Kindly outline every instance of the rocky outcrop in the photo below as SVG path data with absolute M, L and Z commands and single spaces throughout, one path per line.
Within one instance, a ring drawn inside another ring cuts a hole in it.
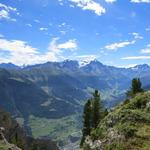
M 6 112 L 1 109 L 0 110 L 0 147 L 1 145 L 0 150 L 3 148 L 5 150 L 22 150 L 20 149 L 27 150 L 58 150 L 58 148 L 55 143 L 50 140 L 38 139 L 33 139 L 32 137 L 28 137 L 24 131 L 15 120 L 11 119 L 10 114 Z
M 5 137 L 3 133 L 5 130 L 5 128 L 4 127 L 0 127 L 0 149 L 7 150 L 22 150 L 16 146 L 17 145 L 11 144 L 9 143 Z
M 133 98 L 129 100 L 126 101 L 115 108 L 114 110 L 110 111 L 108 115 L 101 121 L 96 129 L 93 129 L 90 136 L 86 137 L 85 143 L 83 145 L 83 149 L 86 150 L 129 150 L 133 149 L 140 150 L 144 150 L 149 149 L 150 145 L 150 92 L 145 92 L 147 93 L 138 94 Z

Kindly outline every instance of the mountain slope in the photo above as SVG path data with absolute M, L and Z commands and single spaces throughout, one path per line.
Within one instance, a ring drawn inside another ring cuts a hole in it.
M 139 94 L 134 98 L 130 100 L 127 100 L 122 104 L 118 106 L 113 110 L 101 121 L 99 125 L 96 129 L 92 131 L 91 136 L 92 137 L 87 137 L 84 147 L 85 150 L 88 148 L 92 150 L 92 149 L 97 150 L 95 149 L 104 150 L 125 150 L 129 149 L 144 150 L 149 150 L 150 142 L 150 93 L 148 92 L 143 94 Z
M 133 68 L 118 68 L 104 65 L 96 60 L 90 62 L 85 65 L 80 66 L 78 61 L 67 60 L 62 62 L 48 62 L 43 64 L 39 64 L 30 66 L 20 67 L 15 66 L 12 64 L 4 64 L 0 65 L 0 106 L 1 106 L 11 113 L 13 117 L 23 124 L 29 134 L 38 137 L 51 138 L 58 141 L 62 144 L 72 140 L 72 138 L 76 139 L 80 138 L 80 129 L 82 125 L 82 119 L 81 117 L 82 109 L 86 99 L 90 98 L 92 93 L 94 89 L 98 89 L 100 91 L 102 99 L 106 107 L 112 107 L 119 103 L 124 99 L 125 95 L 124 93 L 129 89 L 130 82 L 133 77 L 140 77 L 142 81 L 144 87 L 149 87 L 150 67 L 147 65 L 143 65 L 137 66 Z M 43 121 L 43 120 L 48 123 L 47 127 Z M 43 126 L 46 126 L 45 130 L 43 130 Z M 42 132 L 37 132 L 38 128 Z M 59 121 L 64 122 L 60 125 Z M 72 136 L 71 132 L 76 133 Z
M 14 150 L 19 150 L 20 147 L 21 149 L 28 150 L 46 150 L 50 150 L 48 149 L 54 150 L 58 150 L 58 149 L 54 142 L 50 141 L 51 140 L 46 140 L 34 139 L 30 137 L 27 137 L 27 136 L 24 131 L 15 120 L 11 119 L 10 114 L 6 112 L 1 109 L 0 110 L 0 127 L 4 129 L 3 131 L 1 130 L 0 129 L 0 134 L 2 131 L 2 135 L 5 137 L 0 137 L 0 149 L 7 150 L 11 149 Z M 16 147 L 17 145 L 19 148 Z
M 55 98 L 55 97 L 48 94 L 41 88 L 33 82 L 24 77 L 17 74 L 14 75 L 12 71 L 8 71 L 1 69 L 0 72 L 0 97 L 1 95 L 0 102 L 1 106 L 14 115 L 12 116 L 22 116 L 23 118 L 27 118 L 31 114 L 40 117 L 55 118 L 59 118 L 74 113 L 74 110 L 70 110 L 70 104 Z M 64 111 L 59 108 L 65 106 L 66 110 Z M 56 110 L 54 111 L 50 111 L 51 109 Z

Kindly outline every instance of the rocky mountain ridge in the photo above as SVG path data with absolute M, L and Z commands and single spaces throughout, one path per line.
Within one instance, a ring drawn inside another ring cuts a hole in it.
M 98 127 L 91 132 L 91 135 L 86 138 L 85 143 L 83 147 L 84 150 L 117 150 L 127 150 L 131 149 L 142 150 L 149 150 L 150 142 L 150 92 L 145 92 L 147 93 L 138 94 L 133 98 L 129 100 L 127 100 L 123 103 L 119 105 L 111 111 L 109 113 L 99 124 Z

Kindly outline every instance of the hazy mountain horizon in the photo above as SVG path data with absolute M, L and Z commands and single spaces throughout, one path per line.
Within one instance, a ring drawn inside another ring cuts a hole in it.
M 92 62 L 98 62 L 102 64 L 102 65 L 118 68 L 125 68 L 129 69 L 131 68 L 135 68 L 139 66 L 140 67 L 145 66 L 150 67 L 150 65 L 146 63 L 136 64 L 129 65 L 125 66 L 118 66 L 106 64 L 97 59 L 89 60 L 80 60 L 70 59 L 66 59 L 62 61 L 49 61 L 41 63 L 32 64 L 28 65 L 20 65 L 10 62 L 6 63 L 4 62 L 0 63 L 0 67 L 3 68 L 3 67 L 6 68 L 4 67 L 11 68 L 19 68 L 17 67 L 22 68 L 24 68 L 32 66 L 42 65 L 50 63 L 61 63 L 72 62 L 76 62 L 79 67 L 82 67 L 87 65 L 91 63 Z

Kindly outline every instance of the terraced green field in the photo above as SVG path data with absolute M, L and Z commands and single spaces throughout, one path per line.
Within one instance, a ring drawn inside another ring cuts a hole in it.
M 34 138 L 45 137 L 49 137 L 56 141 L 61 145 L 63 145 L 69 143 L 70 141 L 73 142 L 79 141 L 81 133 L 80 128 L 81 130 L 81 116 L 78 115 L 80 114 L 77 114 L 75 115 L 64 117 L 60 119 L 55 119 L 39 118 L 31 115 L 29 119 L 29 125 L 31 128 L 32 134 Z

